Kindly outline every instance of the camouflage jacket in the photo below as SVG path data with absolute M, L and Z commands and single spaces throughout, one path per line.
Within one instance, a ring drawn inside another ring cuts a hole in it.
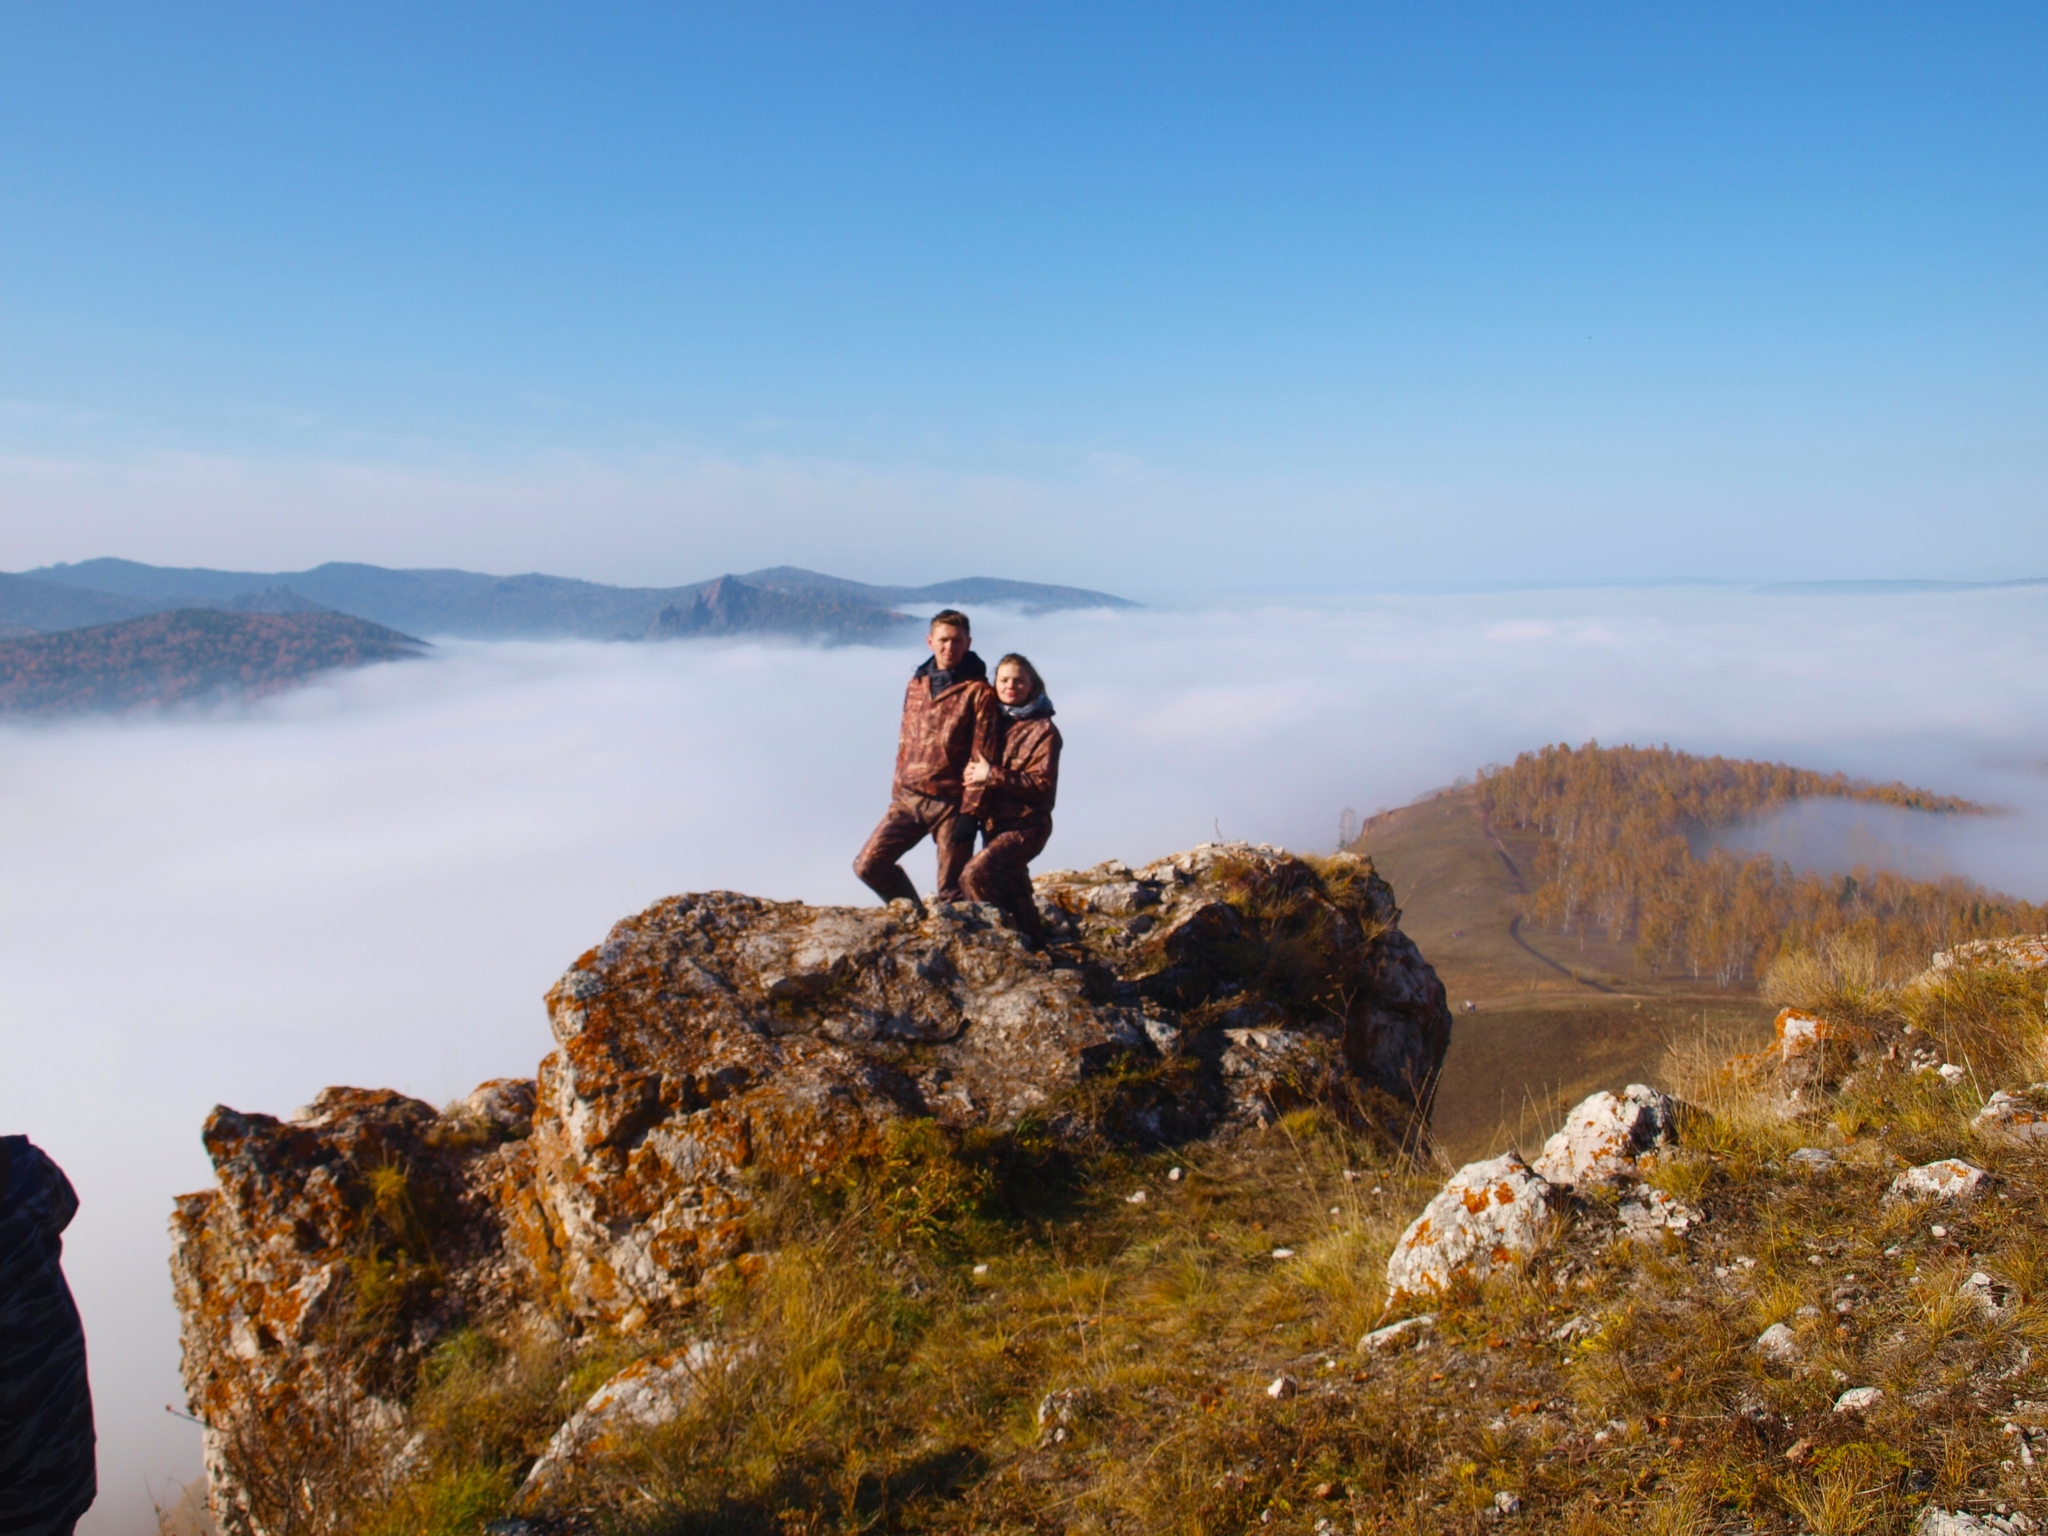
M 60 1266 L 61 1234 L 78 1207 L 77 1197 L 59 1167 L 24 1136 L 0 1137 L 0 1536 L 66 1531 L 94 1500 L 96 1489 L 94 1432 L 82 1326 Z
M 1052 721 L 1051 702 L 1042 694 L 1020 715 L 998 707 L 1002 733 L 999 754 L 991 758 L 990 776 L 984 788 L 980 811 L 985 824 L 996 830 L 1039 828 L 1049 831 L 1056 796 L 1062 736 Z
M 982 790 L 966 791 L 962 776 L 967 763 L 977 755 L 993 761 L 997 758 L 1000 707 L 986 679 L 986 665 L 971 651 L 934 691 L 935 662 L 929 658 L 915 673 L 906 690 L 893 789 L 893 794 L 919 794 L 958 804 L 966 815 L 979 815 Z

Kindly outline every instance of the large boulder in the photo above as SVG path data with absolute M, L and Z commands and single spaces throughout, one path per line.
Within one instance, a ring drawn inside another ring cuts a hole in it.
M 1037 895 L 1054 944 L 1035 948 L 989 906 L 822 908 L 720 892 L 670 897 L 623 921 L 569 967 L 545 1000 L 556 1043 L 532 1081 L 495 1080 L 446 1113 L 396 1094 L 335 1088 L 291 1120 L 217 1109 L 204 1132 L 219 1187 L 180 1199 L 173 1226 L 188 1397 L 205 1424 L 217 1517 L 234 1536 L 301 1525 L 290 1504 L 309 1456 L 348 1459 L 354 1487 L 405 1466 L 406 1402 L 420 1360 L 446 1330 L 464 1322 L 632 1332 L 693 1307 L 706 1283 L 743 1255 L 762 1178 L 807 1178 L 860 1155 L 906 1119 L 1006 1131 L 1029 1119 L 1054 1139 L 1151 1145 L 1257 1127 L 1298 1105 L 1322 1107 L 1411 1143 L 1421 1134 L 1452 1023 L 1440 982 L 1399 928 L 1392 892 L 1363 858 L 1308 862 L 1271 848 L 1214 843 L 1137 870 L 1118 863 L 1041 878 Z

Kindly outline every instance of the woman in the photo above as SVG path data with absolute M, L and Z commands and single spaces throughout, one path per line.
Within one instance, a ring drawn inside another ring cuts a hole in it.
M 1055 711 L 1036 670 L 1026 657 L 1012 652 L 998 662 L 994 685 L 1001 715 L 999 756 L 995 763 L 976 756 L 965 769 L 964 785 L 977 798 L 986 841 L 962 873 L 961 885 L 968 899 L 992 903 L 1008 914 L 1020 933 L 1042 941 L 1043 930 L 1029 876 L 1029 863 L 1045 846 L 1051 834 L 1062 738 L 1052 719 Z

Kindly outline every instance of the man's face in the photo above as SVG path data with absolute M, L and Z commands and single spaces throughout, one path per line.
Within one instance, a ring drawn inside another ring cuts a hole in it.
M 970 634 L 965 628 L 948 624 L 933 626 L 928 635 L 928 643 L 940 670 L 951 671 L 965 656 L 970 646 Z

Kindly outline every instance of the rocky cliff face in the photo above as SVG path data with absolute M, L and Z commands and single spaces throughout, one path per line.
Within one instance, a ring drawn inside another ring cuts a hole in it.
M 1114 863 L 1037 882 L 1054 945 L 1032 950 L 987 906 L 816 908 L 725 893 L 672 897 L 623 922 L 565 973 L 546 999 L 557 1044 L 531 1082 L 493 1082 L 445 1112 L 389 1092 L 331 1088 L 289 1120 L 217 1108 L 204 1129 L 219 1186 L 178 1201 L 173 1264 L 191 1411 L 204 1422 L 215 1514 L 229 1532 L 281 1532 L 320 1486 L 374 1487 L 407 1467 L 407 1396 L 434 1341 L 462 1323 L 633 1332 L 693 1307 L 712 1281 L 750 1265 L 749 1219 L 765 1181 L 813 1176 L 871 1148 L 893 1123 L 924 1116 L 952 1128 L 1034 1132 L 1067 1142 L 1161 1143 L 1229 1133 L 1307 1104 L 1330 1107 L 1402 1139 L 1420 1134 L 1451 1026 L 1441 984 L 1399 927 L 1392 892 L 1363 859 L 1309 863 L 1270 849 L 1210 844 L 1136 871 Z

